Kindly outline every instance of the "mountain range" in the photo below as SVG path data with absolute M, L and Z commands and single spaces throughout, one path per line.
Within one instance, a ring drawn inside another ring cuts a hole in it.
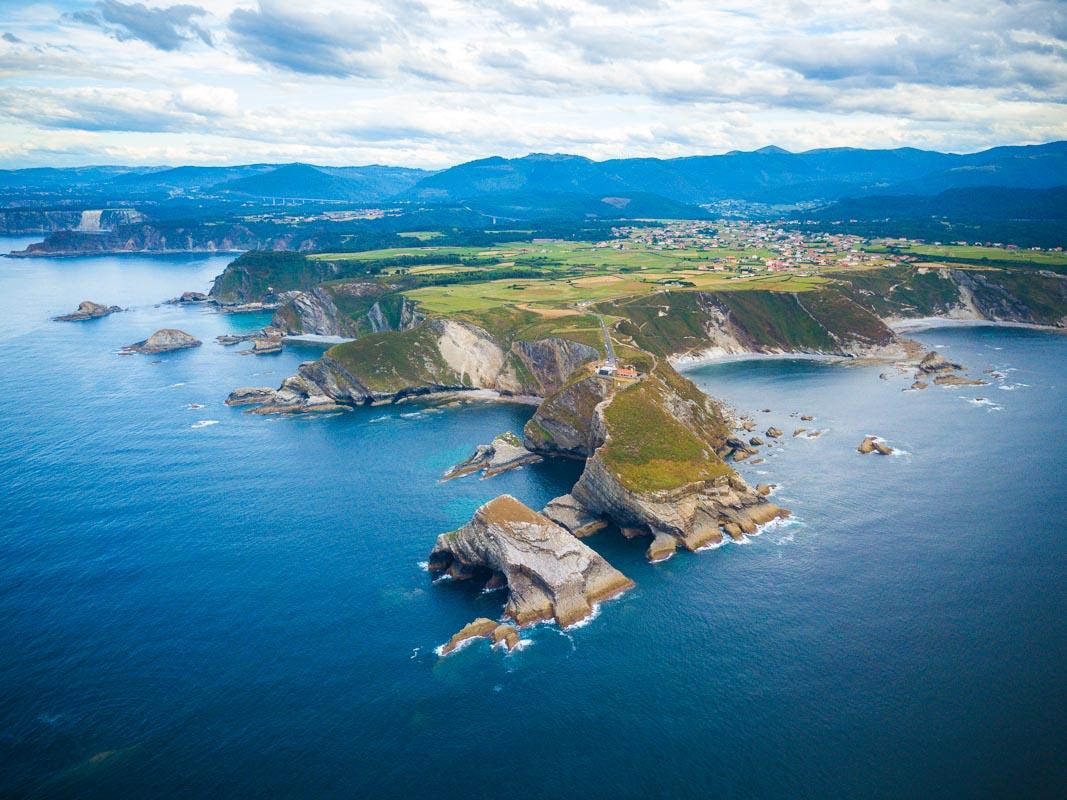
M 492 157 L 468 162 L 437 172 L 389 166 L 329 167 L 304 164 L 158 168 L 94 167 L 0 171 L 0 192 L 9 206 L 19 197 L 67 197 L 139 199 L 210 198 L 223 202 L 249 202 L 283 198 L 288 200 L 462 206 L 491 215 L 518 219 L 546 216 L 703 216 L 698 205 L 726 199 L 784 205 L 876 196 L 936 196 L 951 190 L 970 189 L 982 194 L 989 187 L 1038 190 L 1067 184 L 1067 141 L 1040 145 L 998 147 L 971 154 L 956 154 L 907 148 L 885 150 L 833 148 L 794 153 L 775 147 L 719 155 L 672 158 L 633 158 L 596 161 L 577 155 L 536 153 L 519 158 Z

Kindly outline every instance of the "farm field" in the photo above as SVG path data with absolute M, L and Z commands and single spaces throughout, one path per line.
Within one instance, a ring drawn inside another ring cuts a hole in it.
M 897 245 L 885 241 L 872 244 L 867 248 L 867 252 L 884 253 L 890 252 L 932 259 L 942 258 L 965 259 L 977 262 L 1009 262 L 1017 264 L 1023 262 L 1036 266 L 1059 267 L 1067 267 L 1067 252 L 1042 251 L 986 246 L 917 244 Z

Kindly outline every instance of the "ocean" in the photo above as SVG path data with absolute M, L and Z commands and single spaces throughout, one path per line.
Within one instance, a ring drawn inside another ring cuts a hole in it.
M 483 481 L 474 476 L 440 483 L 442 471 L 503 430 L 521 431 L 531 406 L 478 402 L 445 409 L 416 404 L 300 418 L 259 417 L 222 403 L 237 385 L 274 385 L 321 350 L 309 346 L 259 358 L 214 344 L 216 334 L 256 329 L 269 319 L 158 304 L 184 290 L 205 290 L 230 256 L 133 256 L 0 261 L 0 509 L 0 797 L 118 798 L 409 797 L 784 797 L 947 798 L 1064 796 L 1067 740 L 1067 524 L 1067 337 L 1039 331 L 989 327 L 931 329 L 913 335 L 976 373 L 998 370 L 988 386 L 903 391 L 912 379 L 881 367 L 786 359 L 719 363 L 686 373 L 706 391 L 787 434 L 763 464 L 738 467 L 747 480 L 777 485 L 773 500 L 792 509 L 794 518 L 744 542 L 649 565 L 642 543 L 608 531 L 585 540 L 638 585 L 578 629 L 541 625 L 523 632 L 525 647 L 509 656 L 478 642 L 442 660 L 433 650 L 474 616 L 499 616 L 505 596 L 450 581 L 432 583 L 422 566 L 438 533 L 460 526 L 480 504 L 505 491 L 535 508 L 570 489 L 581 467 L 573 462 L 545 463 Z M 179 327 L 205 341 L 201 348 L 158 356 L 120 356 L 115 351 L 161 327 Z M 50 322 L 86 298 L 131 310 L 85 324 Z M 856 453 L 865 434 L 878 434 L 900 452 L 890 458 Z M 816 439 L 790 435 L 799 426 L 825 431 Z

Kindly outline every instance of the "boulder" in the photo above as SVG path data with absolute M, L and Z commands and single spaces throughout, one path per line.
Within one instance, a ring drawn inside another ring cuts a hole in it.
M 805 428 L 796 428 L 793 433 L 793 438 L 796 438 L 803 434 L 807 429 Z
M 755 447 L 761 446 L 765 444 L 765 441 L 761 438 L 757 436 L 754 436 L 749 439 L 749 445 Z
M 123 310 L 119 306 L 107 306 L 87 300 L 81 302 L 75 311 L 61 316 L 53 317 L 54 321 L 81 321 L 100 318 Z
M 922 390 L 928 388 L 928 383 L 921 380 L 915 380 L 909 389 L 916 390 Z
M 801 415 L 800 417 L 801 421 L 804 421 L 809 422 L 814 420 L 814 416 L 810 415 Z
M 777 428 L 772 426 L 765 431 L 765 435 L 770 438 L 779 438 L 784 434 L 781 430 Z
M 428 564 L 431 574 L 448 574 L 457 579 L 469 579 L 487 571 L 503 574 L 509 593 L 504 614 L 520 625 L 553 619 L 562 626 L 572 625 L 590 615 L 596 602 L 612 597 L 632 588 L 633 582 L 613 567 L 598 554 L 549 518 L 530 509 L 509 495 L 502 495 L 480 507 L 469 522 L 458 530 L 440 535 L 430 554 Z
M 166 328 L 158 330 L 146 339 L 123 348 L 121 352 L 125 354 L 135 353 L 154 354 L 202 346 L 202 342 L 186 332 L 176 329 Z

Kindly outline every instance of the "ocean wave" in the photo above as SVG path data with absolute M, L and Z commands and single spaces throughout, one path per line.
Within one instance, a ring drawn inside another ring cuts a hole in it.
M 965 397 L 960 397 L 970 404 L 979 407 L 986 407 L 989 412 L 1000 411 L 1004 407 L 984 397 L 969 398 Z
M 372 418 L 367 421 L 371 423 L 375 423 L 387 421 L 392 417 L 385 415 L 376 417 Z
M 195 410 L 204 408 L 204 404 L 200 403 L 190 403 L 185 406 L 185 408 L 191 410 Z
M 189 428 L 197 429 L 219 424 L 219 420 L 205 419 L 207 420 L 200 420 L 192 424 Z
M 567 631 L 571 631 L 585 627 L 599 617 L 601 612 L 601 603 L 594 603 L 590 614 L 582 619 L 575 622 L 567 626 L 562 626 L 560 630 Z

